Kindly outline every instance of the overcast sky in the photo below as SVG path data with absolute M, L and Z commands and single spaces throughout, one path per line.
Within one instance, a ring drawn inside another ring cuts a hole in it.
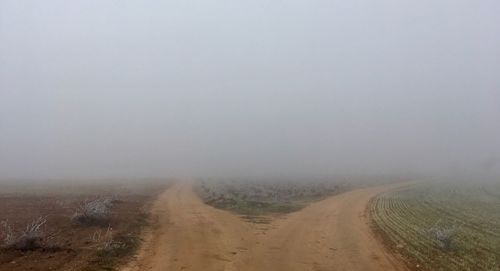
M 352 0 L 204 1 L 200 0 L 148 1 L 58 0 L 36 1 L 0 0 L 0 178 L 84 178 L 241 175 L 246 176 L 324 176 L 349 173 L 426 173 L 474 171 L 500 172 L 500 2 L 496 0 L 377 0 Z

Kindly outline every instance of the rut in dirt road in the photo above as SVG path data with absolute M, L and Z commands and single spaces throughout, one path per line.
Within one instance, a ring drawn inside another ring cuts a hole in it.
M 365 211 L 370 199 L 380 193 L 394 188 L 397 186 L 382 186 L 355 190 L 314 203 L 299 211 L 273 220 L 270 224 L 264 225 L 246 222 L 236 215 L 206 205 L 197 197 L 189 183 L 178 183 L 163 193 L 156 202 L 153 208 L 153 214 L 157 219 L 155 228 L 139 252 L 138 259 L 133 265 L 126 268 L 127 271 L 150 270 L 263 270 L 375 270 L 406 270 L 405 265 L 398 259 L 392 255 L 374 238 Z

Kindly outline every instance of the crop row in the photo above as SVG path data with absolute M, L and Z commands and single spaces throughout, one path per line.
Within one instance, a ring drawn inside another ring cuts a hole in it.
M 428 270 L 500 270 L 500 199 L 484 192 L 495 193 L 491 189 L 487 189 L 462 185 L 426 184 L 382 194 L 373 200 L 370 211 L 373 219 L 377 227 L 390 242 L 396 250 L 410 259 L 413 264 Z

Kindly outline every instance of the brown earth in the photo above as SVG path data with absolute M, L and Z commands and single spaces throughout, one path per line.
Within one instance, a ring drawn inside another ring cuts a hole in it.
M 73 270 L 77 271 L 88 270 L 109 270 L 109 268 L 126 260 L 117 257 L 105 255 L 99 250 L 100 244 L 94 237 L 96 233 L 105 233 L 109 225 L 112 229 L 113 240 L 119 242 L 136 237 L 140 234 L 140 224 L 144 220 L 152 200 L 156 198 L 158 188 L 165 189 L 166 185 L 164 184 L 138 189 L 126 189 L 108 188 L 103 185 L 84 185 L 67 188 L 63 184 L 52 187 L 38 187 L 34 184 L 29 183 L 24 186 L 16 184 L 0 186 L 0 221 L 7 222 L 16 234 L 25 229 L 26 225 L 39 217 L 46 217 L 47 223 L 43 226 L 43 230 L 47 236 L 46 246 L 42 247 L 33 251 L 24 251 L 16 249 L 2 247 L 5 230 L 0 224 L 0 271 L 33 270 Z M 86 200 L 101 196 L 107 197 L 116 196 L 109 219 L 105 225 L 80 226 L 72 222 L 71 217 L 78 204 Z M 114 183 L 111 187 L 118 187 Z
M 205 205 L 192 190 L 192 185 L 188 183 L 178 183 L 160 195 L 153 208 L 153 214 L 156 219 L 156 228 L 147 234 L 147 239 L 140 251 L 136 262 L 123 269 L 127 271 L 148 270 L 301 270 L 385 270 L 406 270 L 405 264 L 396 256 L 391 254 L 375 236 L 371 228 L 366 208 L 371 198 L 378 194 L 396 187 L 398 185 L 389 185 L 353 190 L 312 204 L 294 213 L 273 218 L 270 224 L 258 224 L 247 222 L 236 215 Z

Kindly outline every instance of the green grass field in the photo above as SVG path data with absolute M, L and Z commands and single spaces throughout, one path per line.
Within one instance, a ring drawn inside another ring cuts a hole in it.
M 406 188 L 382 194 L 373 200 L 370 209 L 370 213 L 376 227 L 390 246 L 408 259 L 412 266 L 419 270 L 500 270 L 500 184 L 455 184 L 437 183 L 435 184 L 419 184 Z M 437 231 L 446 231 L 451 232 L 448 239 L 452 243 L 446 247 L 437 237 Z

